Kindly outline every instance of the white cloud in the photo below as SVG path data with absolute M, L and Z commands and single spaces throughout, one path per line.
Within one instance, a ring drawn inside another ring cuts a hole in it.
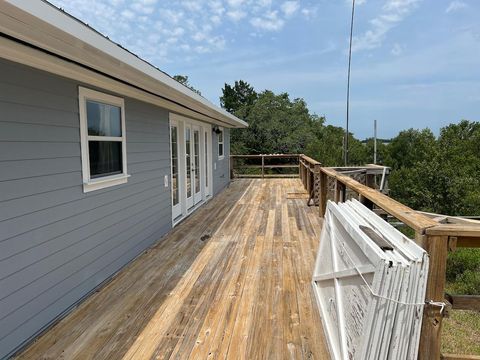
M 132 11 L 127 9 L 123 11 L 122 11 L 121 15 L 125 18 L 129 20 L 131 20 L 135 17 L 135 13 Z
M 355 6 L 360 5 L 362 5 L 366 3 L 366 0 L 356 0 L 355 2 Z M 352 5 L 352 0 L 345 0 L 346 4 L 351 7 Z
M 236 22 L 239 21 L 247 16 L 247 13 L 244 11 L 237 9 L 239 10 L 232 10 L 227 12 L 226 15 L 232 20 Z
M 285 23 L 283 19 L 278 16 L 278 11 L 270 11 L 265 14 L 261 17 L 256 17 L 252 18 L 250 22 L 255 28 L 270 31 L 278 31 L 282 29 Z
M 316 17 L 318 10 L 318 8 L 317 7 L 313 7 L 311 8 L 302 8 L 300 12 L 305 18 L 310 19 Z
M 190 1 L 184 1 L 182 4 L 187 10 L 195 12 L 196 11 L 200 11 L 201 9 L 201 3 L 197 2 L 198 1 L 194 1 L 188 0 Z
M 245 1 L 246 0 L 227 0 L 228 5 L 232 6 L 233 7 L 238 7 L 242 5 Z
M 291 16 L 299 10 L 300 6 L 298 2 L 299 1 L 285 1 L 280 7 L 282 11 L 287 17 Z
M 254 32 L 259 35 L 282 30 L 286 22 L 298 14 L 310 18 L 316 15 L 316 9 L 302 6 L 300 0 L 179 0 L 170 2 L 155 0 L 102 0 L 51 0 L 51 2 L 90 25 L 116 42 L 149 61 L 156 63 L 165 62 L 178 54 L 183 57 L 219 51 L 227 47 L 227 39 L 225 35 L 229 25 L 243 24 L 240 29 L 248 34 Z
M 468 5 L 464 2 L 459 0 L 455 0 L 451 2 L 450 3 L 448 6 L 445 11 L 447 13 L 453 12 L 466 8 Z
M 423 0 L 387 0 L 378 16 L 370 20 L 371 28 L 362 34 L 354 37 L 352 48 L 353 51 L 370 50 L 381 46 L 386 37 L 387 33 L 394 27 L 403 21 L 418 5 Z
M 398 56 L 402 54 L 403 52 L 403 48 L 400 44 L 396 43 L 395 43 L 391 51 L 392 54 L 396 56 Z

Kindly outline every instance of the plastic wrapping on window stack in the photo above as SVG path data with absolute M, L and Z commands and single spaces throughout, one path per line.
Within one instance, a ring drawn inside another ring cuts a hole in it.
M 418 350 L 425 297 L 429 258 L 427 253 L 414 242 L 356 200 L 352 200 L 338 204 L 328 201 L 312 283 L 332 359 L 416 359 Z

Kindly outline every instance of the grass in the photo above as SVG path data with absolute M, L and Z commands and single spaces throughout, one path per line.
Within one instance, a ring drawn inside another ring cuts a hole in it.
M 442 338 L 442 353 L 476 355 L 480 355 L 480 312 L 475 311 L 453 310 L 450 313 L 450 317 L 443 320 Z
M 442 352 L 452 354 L 480 355 L 480 311 L 451 310 L 449 318 L 445 318 L 443 322 L 442 337 Z M 447 281 L 446 292 L 452 294 L 475 295 L 480 294 L 480 249 L 458 249 L 457 251 L 449 254 L 446 273 Z

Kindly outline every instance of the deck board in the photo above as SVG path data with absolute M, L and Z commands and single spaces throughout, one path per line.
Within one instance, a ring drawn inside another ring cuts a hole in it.
M 44 334 L 19 355 L 18 359 L 263 359 L 327 359 L 328 355 L 322 327 L 310 283 L 321 225 L 317 207 L 306 207 L 305 199 L 290 197 L 288 193 L 302 193 L 302 189 L 299 179 L 241 179 L 235 181 L 224 191 L 175 228 L 162 240 L 131 263 L 112 280 Z

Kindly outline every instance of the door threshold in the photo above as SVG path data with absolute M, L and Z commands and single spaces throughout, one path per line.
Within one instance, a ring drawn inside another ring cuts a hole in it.
M 172 220 L 172 227 L 174 227 L 180 223 L 184 220 L 199 208 L 201 207 L 210 201 L 213 197 L 214 196 L 210 195 L 192 207 L 188 209 L 186 214 L 184 216 L 183 214 Z

